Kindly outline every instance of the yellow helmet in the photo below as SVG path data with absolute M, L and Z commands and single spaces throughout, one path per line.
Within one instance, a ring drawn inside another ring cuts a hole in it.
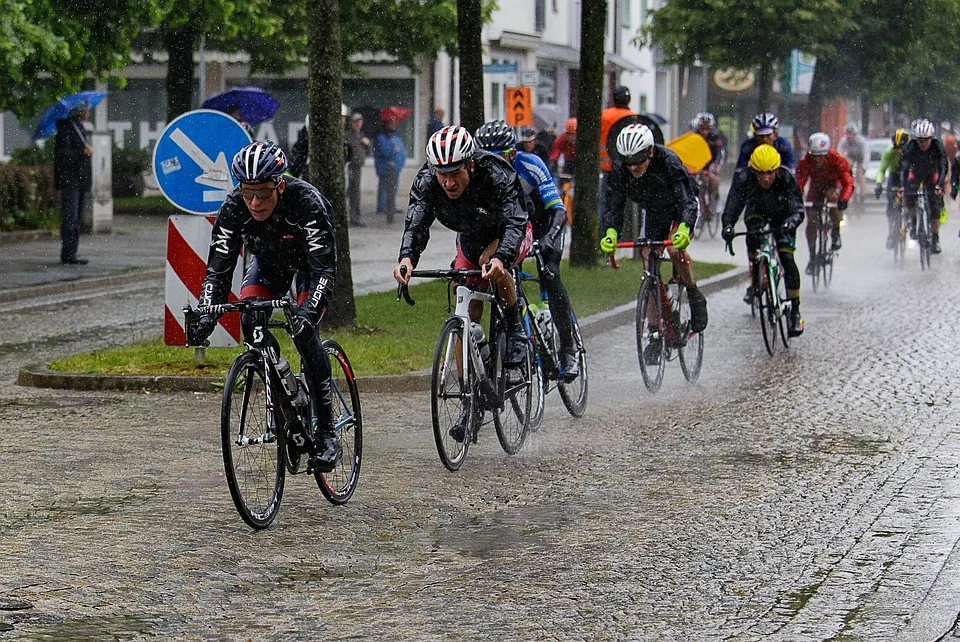
M 897 129 L 892 137 L 892 141 L 895 148 L 899 148 L 905 144 L 909 139 L 909 135 L 906 130 L 901 128 L 902 129 Z
M 781 163 L 781 159 L 780 155 L 772 145 L 766 144 L 761 144 L 755 148 L 750 157 L 749 162 L 749 166 L 756 171 L 765 172 L 774 171 L 780 167 Z

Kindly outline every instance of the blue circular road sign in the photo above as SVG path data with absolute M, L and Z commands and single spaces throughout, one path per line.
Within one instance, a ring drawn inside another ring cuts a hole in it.
M 159 189 L 171 203 L 185 212 L 204 215 L 215 214 L 235 184 L 230 171 L 230 164 L 236 152 L 252 141 L 240 123 L 225 113 L 211 110 L 195 110 L 181 115 L 169 123 L 154 148 L 153 168 Z

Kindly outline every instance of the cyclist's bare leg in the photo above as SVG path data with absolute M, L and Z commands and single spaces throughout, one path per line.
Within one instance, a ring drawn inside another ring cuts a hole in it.
M 817 228 L 819 224 L 816 218 L 814 208 L 806 208 L 805 216 L 806 222 L 805 233 L 808 245 L 809 251 L 811 257 L 815 256 L 816 250 Z
M 689 289 L 696 289 L 697 287 L 693 276 L 692 263 L 689 258 L 689 254 L 682 250 L 677 250 L 673 248 L 668 248 L 667 251 L 681 282 Z

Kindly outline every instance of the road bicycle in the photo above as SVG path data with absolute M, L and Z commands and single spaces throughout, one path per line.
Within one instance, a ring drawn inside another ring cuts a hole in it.
M 903 266 L 905 262 L 906 241 L 908 237 L 909 231 L 906 218 L 903 207 L 903 194 L 901 190 L 894 189 L 893 194 L 894 219 L 890 225 L 889 233 L 893 239 L 893 245 L 891 249 L 893 250 L 895 263 Z
M 358 385 L 348 358 L 342 347 L 330 338 L 320 342 L 331 361 L 334 430 L 343 449 L 343 455 L 332 472 L 311 471 L 304 463 L 312 447 L 317 426 L 316 405 L 303 372 L 292 373 L 289 363 L 265 341 L 268 328 L 280 328 L 290 334 L 296 303 L 288 297 L 274 300 L 243 299 L 232 303 L 196 308 L 184 307 L 185 322 L 189 328 L 203 314 L 219 315 L 235 312 L 261 312 L 266 323 L 252 327 L 253 343 L 245 342 L 247 349 L 234 360 L 225 379 L 221 407 L 221 441 L 224 466 L 231 497 L 240 515 L 247 524 L 256 529 L 266 528 L 275 520 L 282 498 L 286 474 L 312 473 L 323 496 L 332 504 L 341 505 L 349 501 L 358 486 L 362 454 L 362 417 Z M 288 425 L 303 426 L 305 432 L 287 432 Z M 278 309 L 284 312 L 284 320 L 271 318 L 273 311 Z
M 833 219 L 830 214 L 830 209 L 836 209 L 838 203 L 821 201 L 814 203 L 808 202 L 804 204 L 811 217 L 815 217 L 817 236 L 814 254 L 809 258 L 813 269 L 811 274 L 813 291 L 817 292 L 821 281 L 824 289 L 828 288 L 832 280 L 835 259 L 837 252 L 833 249 L 831 235 L 834 228 Z
M 851 173 L 855 181 L 855 188 L 853 196 L 853 202 L 854 206 L 853 211 L 858 217 L 862 214 L 865 205 L 866 185 L 864 164 L 860 161 L 850 160 Z
M 413 270 L 410 277 L 448 280 L 448 308 L 454 311 L 443 324 L 437 342 L 431 375 L 431 415 L 435 440 L 440 460 L 446 468 L 455 472 L 462 465 L 470 445 L 477 442 L 478 432 L 487 412 L 491 413 L 498 440 L 506 453 L 513 455 L 519 452 L 528 434 L 533 408 L 534 360 L 529 346 L 519 368 L 506 367 L 507 337 L 502 308 L 489 286 L 483 291 L 467 285 L 467 280 L 481 278 L 481 270 L 446 269 L 442 270 Z M 489 332 L 485 334 L 482 326 L 469 318 L 470 301 L 490 302 Z M 465 407 L 471 416 L 461 435 L 454 429 Z M 397 300 L 404 299 L 410 306 L 415 304 L 407 286 L 399 285 Z M 454 283 L 456 304 L 452 304 L 451 289 Z
M 734 236 L 750 236 L 759 239 L 759 248 L 750 256 L 750 268 L 753 297 L 752 307 L 759 319 L 765 347 L 770 356 L 774 355 L 778 344 L 777 337 L 778 333 L 784 350 L 789 349 L 789 338 L 787 324 L 790 306 L 786 293 L 783 271 L 772 230 L 768 224 L 759 229 L 736 233 Z M 732 240 L 727 245 L 727 249 L 731 256 L 735 256 Z
M 721 213 L 717 210 L 719 203 L 714 200 L 710 179 L 713 174 L 708 170 L 702 170 L 696 174 L 696 179 L 699 192 L 700 212 L 696 226 L 696 230 L 697 236 L 700 236 L 700 232 L 705 226 L 711 238 L 715 238 L 720 228 Z
M 538 277 L 525 272 L 518 267 L 513 269 L 517 285 L 518 300 L 525 329 L 531 340 L 534 356 L 533 403 L 530 431 L 536 431 L 541 424 L 545 408 L 545 396 L 556 389 L 569 413 L 575 417 L 583 416 L 587 404 L 588 377 L 586 353 L 580 328 L 571 305 L 570 309 L 574 346 L 577 354 L 580 374 L 571 382 L 565 382 L 560 376 L 560 343 L 557 329 L 551 315 L 548 293 L 540 287 L 540 304 L 531 303 L 524 292 L 522 284 L 528 281 L 539 281 Z M 530 253 L 536 260 L 538 274 L 543 274 L 549 269 L 543 262 L 538 243 L 535 243 Z
M 637 350 L 642 377 L 647 390 L 655 394 L 661 387 L 667 361 L 679 359 L 683 375 L 688 382 L 695 383 L 700 373 L 702 364 L 704 340 L 702 332 L 694 332 L 690 329 L 691 323 L 687 290 L 676 271 L 668 282 L 663 281 L 661 270 L 664 249 L 673 245 L 671 240 L 660 240 L 638 239 L 616 243 L 618 248 L 649 248 L 643 276 L 638 293 L 635 319 Z M 609 261 L 614 269 L 619 268 L 612 254 Z M 690 260 L 683 252 L 683 261 Z
M 916 222 L 914 230 L 919 249 L 920 255 L 921 270 L 926 270 L 930 268 L 930 258 L 933 252 L 933 242 L 931 220 L 931 214 L 928 200 L 927 187 L 925 183 L 920 183 L 915 194 L 917 197 L 917 209 Z

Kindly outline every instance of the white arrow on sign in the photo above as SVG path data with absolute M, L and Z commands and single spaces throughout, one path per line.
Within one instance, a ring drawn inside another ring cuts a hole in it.
M 224 153 L 220 152 L 215 163 L 186 135 L 178 127 L 170 135 L 170 139 L 175 143 L 201 168 L 202 172 L 195 180 L 199 184 L 210 187 L 216 188 L 225 192 L 230 190 L 233 186 L 230 178 L 228 165 Z

